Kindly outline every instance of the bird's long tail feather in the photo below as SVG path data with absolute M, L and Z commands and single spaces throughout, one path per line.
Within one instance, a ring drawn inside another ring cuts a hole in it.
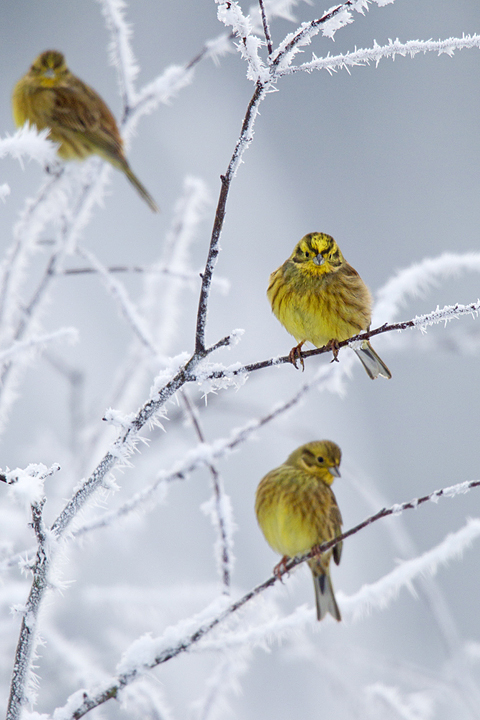
M 140 195 L 147 203 L 153 212 L 159 212 L 159 209 L 152 197 L 135 175 L 128 165 L 124 168 L 125 174 L 130 182 L 136 189 Z
M 327 613 L 330 613 L 337 621 L 341 621 L 341 614 L 336 602 L 330 577 L 328 574 L 314 574 L 313 577 L 315 592 L 317 614 L 317 618 L 320 622 Z
M 391 373 L 388 368 L 375 351 L 368 340 L 364 340 L 360 347 L 354 348 L 355 352 L 362 363 L 367 373 L 372 380 L 380 376 L 389 379 L 392 377 Z

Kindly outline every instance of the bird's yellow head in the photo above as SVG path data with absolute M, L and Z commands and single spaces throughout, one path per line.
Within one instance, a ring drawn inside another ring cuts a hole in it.
M 56 85 L 70 73 L 65 62 L 64 55 L 58 51 L 54 50 L 47 50 L 38 56 L 30 68 L 29 74 L 35 79 L 37 83 L 44 87 L 51 87 Z
M 329 485 L 332 483 L 335 477 L 340 477 L 339 467 L 341 460 L 341 450 L 334 442 L 326 440 L 309 442 L 308 443 L 296 449 L 288 458 L 285 464 L 290 465 L 303 470 L 310 474 L 320 478 Z
M 302 271 L 316 275 L 335 272 L 345 263 L 343 256 L 338 246 L 333 237 L 324 233 L 315 232 L 305 235 L 296 246 L 291 256 L 290 260 L 298 266 Z

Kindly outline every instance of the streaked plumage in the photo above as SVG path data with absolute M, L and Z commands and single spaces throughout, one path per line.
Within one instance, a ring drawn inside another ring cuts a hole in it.
M 49 138 L 60 145 L 57 155 L 66 160 L 82 160 L 93 154 L 97 154 L 124 173 L 153 211 L 158 211 L 155 201 L 133 173 L 124 155 L 123 144 L 114 116 L 100 96 L 90 87 L 70 72 L 66 64 L 63 54 L 54 50 L 47 50 L 38 56 L 25 76 L 21 78 L 15 86 L 12 97 L 12 104 L 14 119 L 17 126 L 22 126 L 26 121 L 40 129 L 50 128 Z
M 316 546 L 337 537 L 341 532 L 342 518 L 334 495 L 330 487 L 335 477 L 340 477 L 339 467 L 341 459 L 341 449 L 334 443 L 327 440 L 311 442 L 296 449 L 283 464 L 268 473 L 260 482 L 256 494 L 255 509 L 259 525 L 269 545 L 283 557 L 273 571 L 277 573 L 289 559 L 306 553 Z M 308 561 L 314 581 L 318 621 L 322 619 L 328 611 L 337 621 L 342 619 L 335 599 L 329 569 L 331 557 L 339 565 L 343 543 L 339 543 L 331 550 Z
M 298 344 L 290 353 L 290 358 L 294 365 L 302 346 L 307 340 L 317 347 L 331 344 L 335 359 L 338 351 L 337 344 L 369 328 L 371 320 L 371 310 L 372 300 L 369 290 L 354 268 L 346 262 L 336 242 L 331 236 L 318 232 L 305 235 L 296 246 L 290 258 L 271 274 L 267 293 L 274 315 L 295 338 Z M 390 379 L 391 373 L 366 339 L 355 351 L 372 380 L 379 375 Z

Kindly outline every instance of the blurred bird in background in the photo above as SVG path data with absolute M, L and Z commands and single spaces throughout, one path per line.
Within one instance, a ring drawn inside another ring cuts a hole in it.
M 38 56 L 27 73 L 18 82 L 13 90 L 12 101 L 14 120 L 17 126 L 23 126 L 27 121 L 39 130 L 50 128 L 49 138 L 59 144 L 58 155 L 65 160 L 82 160 L 93 154 L 98 155 L 122 171 L 154 212 L 158 212 L 158 208 L 154 200 L 132 171 L 124 154 L 123 143 L 115 118 L 101 97 L 91 88 L 70 72 L 65 62 L 64 55 L 56 50 L 47 50 Z

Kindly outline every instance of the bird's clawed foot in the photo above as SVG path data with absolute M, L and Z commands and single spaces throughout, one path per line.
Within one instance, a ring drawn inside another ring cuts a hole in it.
M 296 346 L 292 348 L 289 354 L 289 360 L 297 370 L 298 369 L 297 364 L 297 360 L 299 360 L 302 368 L 302 373 L 304 370 L 304 361 L 301 354 L 301 349 L 305 341 L 302 341 Z
M 286 571 L 286 566 L 290 558 L 287 556 L 283 556 L 279 563 L 275 566 L 273 570 L 273 574 L 277 577 L 277 579 L 283 582 L 282 577 L 282 576 Z
M 339 349 L 339 344 L 338 340 L 334 339 L 332 339 L 327 343 L 326 347 L 327 347 L 332 351 L 333 355 L 331 362 L 339 362 L 338 357 Z

